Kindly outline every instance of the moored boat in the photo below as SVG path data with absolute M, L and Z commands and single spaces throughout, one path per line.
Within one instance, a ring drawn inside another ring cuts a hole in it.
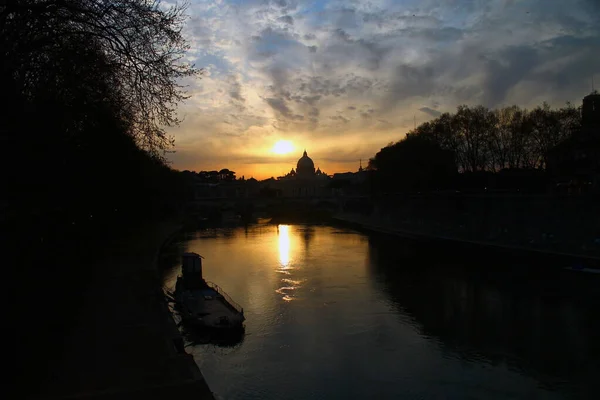
M 243 323 L 245 319 L 243 308 L 239 305 L 216 284 L 204 280 L 202 273 L 202 261 L 201 256 L 195 253 L 184 253 L 182 257 L 182 275 L 177 278 L 174 296 L 175 303 L 183 322 L 194 327 L 221 329 L 236 329 L 243 328 Z

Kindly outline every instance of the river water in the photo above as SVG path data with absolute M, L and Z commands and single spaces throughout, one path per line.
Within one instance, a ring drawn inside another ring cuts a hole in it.
M 162 261 L 165 268 L 165 286 L 172 287 L 180 270 L 180 254 L 187 250 L 203 255 L 204 279 L 217 283 L 244 308 L 246 319 L 245 335 L 238 344 L 226 345 L 188 343 L 188 352 L 192 353 L 210 387 L 219 399 L 526 399 L 600 398 L 600 323 L 599 278 L 595 275 L 565 271 L 561 274 L 525 273 L 527 266 L 514 267 L 518 262 L 487 260 L 485 256 L 460 256 L 390 238 L 372 237 L 355 231 L 327 226 L 278 225 L 258 225 L 248 228 L 214 229 L 182 234 L 163 254 Z

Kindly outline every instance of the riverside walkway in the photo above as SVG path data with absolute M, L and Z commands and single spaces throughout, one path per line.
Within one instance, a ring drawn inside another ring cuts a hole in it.
M 95 276 L 87 292 L 81 315 L 74 315 L 76 328 L 66 340 L 67 346 L 61 359 L 53 360 L 38 399 L 87 399 L 110 400 L 139 398 L 148 399 L 183 398 L 214 399 L 191 355 L 185 353 L 182 339 L 165 303 L 156 263 L 156 258 L 161 245 L 169 235 L 177 229 L 177 224 L 170 222 L 140 232 L 136 232 L 113 253 L 102 257 L 102 261 L 93 266 Z M 92 253 L 90 259 L 97 259 Z

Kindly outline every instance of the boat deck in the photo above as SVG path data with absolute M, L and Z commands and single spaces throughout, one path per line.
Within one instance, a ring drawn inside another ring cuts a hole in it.
M 197 316 L 202 317 L 204 323 L 210 326 L 218 326 L 221 318 L 225 317 L 232 322 L 243 322 L 243 317 L 235 308 L 227 303 L 225 299 L 212 289 L 208 288 L 202 290 L 194 291 L 193 294 L 187 294 L 184 301 L 187 308 L 197 314 Z

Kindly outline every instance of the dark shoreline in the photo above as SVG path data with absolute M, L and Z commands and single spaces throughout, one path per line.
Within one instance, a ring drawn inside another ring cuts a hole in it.
M 75 397 L 99 399 L 143 398 L 154 399 L 183 396 L 212 400 L 215 399 L 192 356 L 185 351 L 183 338 L 165 301 L 158 263 L 159 252 L 180 232 L 181 225 L 172 220 L 155 223 L 147 229 L 133 231 L 121 241 L 121 251 L 110 255 L 101 261 L 94 268 L 97 274 L 84 298 L 72 332 L 66 340 L 67 346 L 61 357 L 50 369 L 40 392 L 35 398 L 58 398 Z

